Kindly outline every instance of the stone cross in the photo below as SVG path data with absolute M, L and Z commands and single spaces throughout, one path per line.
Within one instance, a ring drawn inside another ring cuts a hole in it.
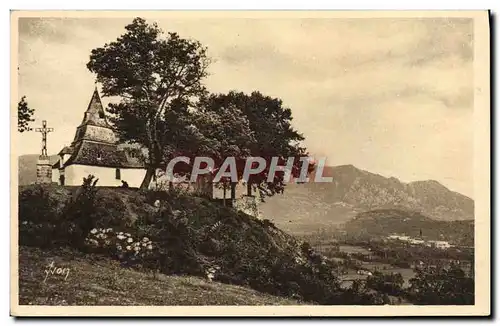
M 41 132 L 42 134 L 42 156 L 47 156 L 47 133 L 54 131 L 54 129 L 52 128 L 47 128 L 47 122 L 48 121 L 44 120 L 42 122 L 42 128 L 36 128 L 35 131 L 37 132 Z

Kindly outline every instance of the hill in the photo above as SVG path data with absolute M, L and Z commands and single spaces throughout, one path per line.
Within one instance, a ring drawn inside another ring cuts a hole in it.
M 325 170 L 325 175 L 334 177 L 332 183 L 323 183 L 288 184 L 283 195 L 274 196 L 261 206 L 262 214 L 276 223 L 286 231 L 296 233 L 305 233 L 322 228 L 346 222 L 362 212 L 378 209 L 387 209 L 391 208 L 419 212 L 433 219 L 445 221 L 458 220 L 472 220 L 474 216 L 474 203 L 471 198 L 450 190 L 435 180 L 405 183 L 393 177 L 387 178 L 380 175 L 361 170 L 351 165 L 330 167 Z
M 361 236 L 366 236 L 371 237 L 380 236 L 384 237 L 393 234 L 404 234 L 413 237 L 419 237 L 421 231 L 423 239 L 434 240 L 445 240 L 457 245 L 474 246 L 474 221 L 438 221 L 427 217 L 421 214 L 416 212 L 391 209 L 381 209 L 361 213 L 354 218 L 343 225 L 343 229 L 350 237 Z
M 93 188 L 88 185 L 84 187 L 66 187 L 54 185 L 30 185 L 20 187 L 19 200 L 19 245 L 41 248 L 45 251 L 60 248 L 72 248 L 84 253 L 97 254 L 117 260 L 124 266 L 155 271 L 169 275 L 205 277 L 221 283 L 247 287 L 260 292 L 300 301 L 321 304 L 383 304 L 383 299 L 378 293 L 354 291 L 341 288 L 337 275 L 337 263 L 314 251 L 311 246 L 282 231 L 268 220 L 261 220 L 207 199 L 179 192 L 145 191 L 123 188 Z M 26 268 L 34 273 L 38 273 L 31 265 Z M 19 261 L 24 266 L 28 261 Z
M 148 273 L 121 267 L 117 261 L 97 255 L 85 255 L 74 250 L 42 250 L 31 247 L 20 247 L 19 254 L 20 265 L 19 274 L 19 305 L 130 305 L 134 306 L 181 305 L 299 305 L 299 301 L 268 295 L 245 287 L 213 282 L 198 277 L 188 276 L 169 276 L 161 274 L 154 277 L 152 273 Z M 49 275 L 44 282 L 46 276 L 44 272 L 52 261 L 54 266 L 69 269 L 68 277 L 57 275 Z
M 18 175 L 18 179 L 19 185 L 26 185 L 35 183 L 36 179 L 36 166 L 39 154 L 30 154 L 28 155 L 23 155 L 18 157 L 18 168 L 19 170 Z M 58 155 L 50 155 L 49 158 L 52 165 L 58 160 Z

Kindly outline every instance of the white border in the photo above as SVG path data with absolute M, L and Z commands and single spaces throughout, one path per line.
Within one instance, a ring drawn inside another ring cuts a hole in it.
M 437 1 L 419 1 L 415 3 L 388 1 L 379 1 L 375 3 L 368 1 L 351 1 L 343 3 L 336 3 L 332 5 L 331 1 L 280 1 L 253 1 L 246 3 L 238 3 L 227 1 L 210 1 L 210 6 L 207 2 L 190 0 L 177 3 L 167 3 L 163 1 L 146 1 L 134 2 L 119 1 L 123 9 L 163 9 L 167 6 L 171 9 L 295 9 L 433 9 L 484 9 L 498 6 L 499 1 L 483 1 L 477 0 L 472 2 L 458 1 L 451 2 L 455 7 L 444 5 Z M 34 1 L 3 1 L 2 5 L 6 4 L 8 8 L 25 9 L 119 9 L 116 4 L 90 0 L 75 6 L 75 2 L 55 1 L 46 1 L 42 4 Z M 5 69 L 3 75 L 6 81 L 2 89 L 5 93 L 3 98 L 6 99 L 10 97 L 9 87 L 10 83 L 10 77 L 9 49 L 3 52 L 5 65 L 1 66 Z M 10 189 L 8 188 L 10 176 L 10 170 L 8 166 L 2 166 L 4 174 L 3 182 L 4 188 L 2 189 L 4 196 L 0 196 L 4 201 L 2 207 L 10 207 Z M 7 125 L 0 129 L 4 136 L 0 138 L 3 149 L 7 151 L 10 146 L 9 119 L 0 120 Z M 4 9 L 2 23 L 4 40 L 6 45 L 10 37 L 8 12 Z M 8 303 L 10 299 L 5 288 L 2 303 Z M 3 271 L 6 275 L 2 278 L 6 283 L 9 278 L 9 270 L 4 267 Z M 3 247 L 5 251 L 9 251 L 10 242 L 6 242 Z M 454 310 L 464 311 L 463 306 Z M 8 165 L 7 161 L 3 159 L 2 164 Z M 9 220 L 4 217 L 3 223 Z M 2 230 L 10 230 L 7 226 Z M 3 239 L 8 239 L 8 233 Z M 498 91 L 497 86 L 494 91 Z M 464 5 L 459 8 L 460 4 Z

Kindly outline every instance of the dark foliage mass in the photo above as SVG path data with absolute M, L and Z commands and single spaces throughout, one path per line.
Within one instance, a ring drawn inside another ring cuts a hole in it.
M 409 292 L 410 297 L 416 304 L 427 305 L 474 305 L 474 279 L 465 275 L 464 271 L 457 266 L 453 265 L 447 268 L 441 268 L 431 267 L 421 268 L 417 270 L 417 275 L 410 281 L 411 285 Z
M 22 133 L 23 132 L 32 130 L 33 129 L 29 126 L 31 122 L 35 121 L 33 118 L 34 111 L 35 110 L 29 107 L 25 96 L 23 96 L 18 104 L 18 131 Z
M 404 281 L 402 276 L 400 273 L 396 273 L 384 274 L 377 271 L 373 273 L 373 275 L 368 277 L 366 283 L 367 287 L 380 292 L 383 293 L 394 296 L 400 296 L 403 292 L 403 285 Z
M 139 144 L 147 150 L 145 160 L 148 170 L 142 188 L 147 188 L 156 168 L 164 161 L 172 158 L 179 149 L 187 149 L 195 137 L 188 128 L 193 123 L 189 109 L 206 91 L 202 81 L 208 74 L 207 69 L 210 61 L 207 55 L 207 49 L 198 41 L 181 38 L 177 33 L 165 33 L 155 24 L 148 24 L 143 18 L 137 18 L 125 27 L 126 32 L 114 41 L 92 50 L 87 66 L 89 70 L 97 75 L 97 80 L 102 83 L 104 96 L 116 96 L 120 98 L 120 103 L 111 103 L 108 110 L 111 115 L 111 120 L 122 140 Z

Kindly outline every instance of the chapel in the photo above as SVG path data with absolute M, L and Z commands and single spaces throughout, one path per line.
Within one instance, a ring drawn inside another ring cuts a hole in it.
M 52 181 L 61 185 L 78 186 L 82 184 L 83 178 L 91 174 L 99 179 L 98 186 L 121 186 L 125 184 L 131 187 L 139 187 L 145 175 L 146 171 L 143 165 L 134 151 L 126 150 L 127 146 L 118 142 L 118 138 L 107 120 L 98 91 L 96 87 L 80 124 L 77 128 L 71 145 L 63 147 L 58 154 L 59 158 L 57 162 L 52 165 Z

